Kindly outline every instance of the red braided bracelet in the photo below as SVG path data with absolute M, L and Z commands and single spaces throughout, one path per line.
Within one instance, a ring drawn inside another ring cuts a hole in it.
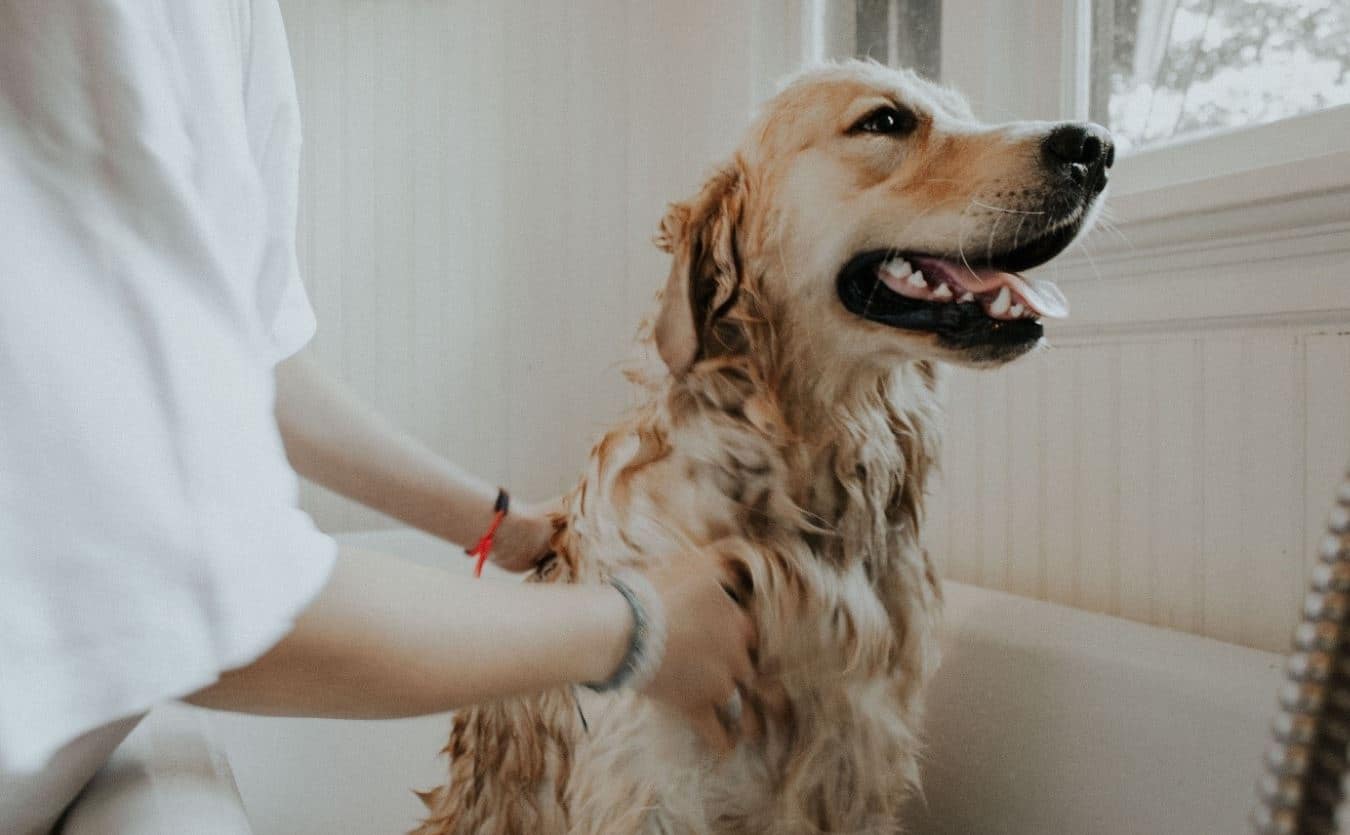
M 495 536 L 509 509 L 509 496 L 504 489 L 500 488 L 494 505 L 494 515 L 487 531 L 472 548 L 465 550 L 470 557 L 476 557 L 474 572 L 475 578 L 480 577 L 484 566 L 493 548 Z

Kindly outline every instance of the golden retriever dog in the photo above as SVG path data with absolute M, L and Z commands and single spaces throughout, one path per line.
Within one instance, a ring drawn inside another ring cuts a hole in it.
M 901 803 L 919 782 L 924 685 L 939 663 L 934 631 L 942 594 L 921 537 L 926 482 L 938 457 L 941 419 L 938 391 L 942 363 L 995 367 L 1031 351 L 1042 338 L 1041 317 L 1066 315 L 1065 299 L 1053 284 L 1016 275 L 1057 255 L 1091 223 L 1114 156 L 1109 134 L 1093 124 L 981 124 L 957 95 L 903 71 L 854 61 L 805 71 L 768 102 L 732 158 L 689 200 L 670 207 L 657 240 L 674 257 L 651 334 L 667 369 L 648 383 L 646 403 L 598 442 L 557 526 L 554 559 L 535 572 L 538 582 L 599 582 L 612 572 L 704 548 L 734 564 L 759 632 L 757 680 L 744 697 L 744 719 L 753 729 L 729 755 L 715 758 L 683 720 L 634 692 L 596 694 L 576 687 L 464 710 L 453 720 L 448 785 L 420 795 L 430 811 L 420 835 L 559 833 L 885 833 L 899 831 Z

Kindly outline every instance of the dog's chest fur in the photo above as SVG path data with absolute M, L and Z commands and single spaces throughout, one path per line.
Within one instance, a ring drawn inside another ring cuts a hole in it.
M 919 692 L 937 663 L 931 627 L 940 600 L 937 583 L 918 538 L 924 483 L 938 444 L 935 384 L 932 368 L 919 362 L 860 382 L 813 415 L 810 427 L 789 425 L 776 392 L 742 358 L 703 363 L 661 392 L 629 422 L 608 434 L 592 452 L 585 477 L 569 497 L 568 520 L 557 539 L 559 558 L 546 579 L 594 580 L 620 565 L 643 565 L 694 548 L 723 542 L 753 580 L 763 682 L 747 702 L 765 721 L 763 738 L 743 745 L 730 760 L 710 769 L 689 731 L 632 696 L 582 700 L 591 728 L 576 741 L 567 795 L 573 831 L 813 832 L 818 831 L 890 831 L 900 799 L 917 779 Z

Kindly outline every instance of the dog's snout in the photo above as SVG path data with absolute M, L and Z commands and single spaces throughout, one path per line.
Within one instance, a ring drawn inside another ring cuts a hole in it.
M 1065 123 L 1056 126 L 1047 134 L 1042 142 L 1042 152 L 1044 161 L 1053 171 L 1062 172 L 1078 185 L 1099 193 L 1106 185 L 1106 172 L 1114 163 L 1114 145 L 1108 131 L 1099 125 L 1091 123 Z

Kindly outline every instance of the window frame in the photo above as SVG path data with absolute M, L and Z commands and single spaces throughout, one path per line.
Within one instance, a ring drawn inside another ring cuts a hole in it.
M 1338 186 L 1350 186 L 1350 174 L 1344 161 L 1350 156 L 1350 105 L 1344 105 L 1261 124 L 1189 134 L 1155 143 L 1120 158 L 1113 173 L 1113 196 L 1130 204 L 1130 220 L 1152 220 L 1176 212 L 1178 197 L 1195 211 L 1218 210 L 1250 202 L 1288 199 Z M 1064 42 L 1073 53 L 1065 63 L 1076 75 L 1060 80 L 1066 92 L 1065 118 L 1087 118 L 1089 104 L 1092 0 L 1059 0 L 1063 7 Z M 1298 172 L 1322 172 L 1311 181 Z M 1167 194 L 1172 201 L 1149 200 Z

